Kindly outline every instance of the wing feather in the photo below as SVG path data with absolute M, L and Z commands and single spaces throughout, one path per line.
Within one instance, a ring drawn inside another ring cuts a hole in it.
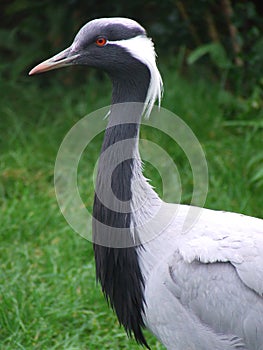
M 208 210 L 204 209 L 198 222 L 189 234 L 182 235 L 179 247 L 179 251 L 185 261 L 189 262 L 198 261 L 204 263 L 229 262 L 235 267 L 238 274 L 244 284 L 255 291 L 262 296 L 263 294 L 263 220 L 235 213 L 223 212 Z

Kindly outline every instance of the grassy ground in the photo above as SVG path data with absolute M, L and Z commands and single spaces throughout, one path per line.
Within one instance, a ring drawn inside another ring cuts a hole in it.
M 1 84 L 0 103 L 1 114 L 0 129 L 0 206 L 1 210 L 0 247 L 1 284 L 0 289 L 0 349 L 10 350 L 23 349 L 90 349 L 139 349 L 134 341 L 127 339 L 125 333 L 119 326 L 115 316 L 108 308 L 95 281 L 94 264 L 91 244 L 78 235 L 69 227 L 60 213 L 56 202 L 53 185 L 53 167 L 58 148 L 65 134 L 72 125 L 85 114 L 110 102 L 110 84 L 90 76 L 86 84 L 79 87 L 61 84 L 58 73 L 53 73 L 53 81 L 58 84 L 46 83 L 42 77 L 28 78 L 19 83 L 5 83 Z M 210 186 L 206 207 L 240 212 L 263 218 L 262 172 L 262 113 L 247 101 L 239 101 L 212 84 L 198 78 L 187 81 L 176 74 L 174 66 L 163 70 L 165 85 L 165 95 L 163 106 L 172 110 L 182 117 L 195 132 L 205 150 L 209 167 Z M 84 173 L 79 177 L 86 194 L 87 207 L 92 206 L 92 189 L 90 177 Z M 100 147 L 100 139 L 86 158 L 86 172 L 92 172 Z M 151 346 L 155 349 L 163 349 L 152 336 L 147 334 Z M 185 173 L 185 182 L 190 181 L 187 174 L 189 170 L 180 159 L 178 165 Z M 158 176 L 153 175 L 153 184 L 158 188 Z M 42 78 L 43 84 L 36 84 Z M 187 203 L 187 193 L 183 199 Z M 150 169 L 146 175 L 151 176 Z

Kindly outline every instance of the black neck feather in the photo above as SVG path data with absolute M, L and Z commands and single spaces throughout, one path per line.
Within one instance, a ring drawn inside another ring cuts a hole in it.
M 150 80 L 150 74 L 147 67 L 134 59 L 132 72 L 122 72 L 121 76 L 111 76 L 113 83 L 113 103 L 110 116 L 109 124 L 106 130 L 102 150 L 102 154 L 119 141 L 128 140 L 133 140 L 127 157 L 117 165 L 112 174 L 108 174 L 107 170 L 114 155 L 110 151 L 107 160 L 101 158 L 99 164 L 95 198 L 93 212 L 93 232 L 97 279 L 101 284 L 104 295 L 116 313 L 119 321 L 124 327 L 129 336 L 134 335 L 137 342 L 149 348 L 142 331 L 144 324 L 143 320 L 144 306 L 144 281 L 138 259 L 138 249 L 143 249 L 135 238 L 136 248 L 130 227 L 131 223 L 131 213 L 130 202 L 132 197 L 131 186 L 134 162 L 133 158 L 134 150 L 137 146 L 137 141 L 142 108 L 118 108 L 116 103 L 129 102 L 144 102 L 146 97 Z M 116 197 L 125 204 L 126 212 L 112 210 L 102 203 L 97 194 L 100 190 L 105 191 L 109 190 L 103 187 L 107 176 L 111 176 L 111 190 Z M 122 117 L 125 123 L 119 122 Z M 118 246 L 126 246 L 126 248 L 118 248 Z M 118 234 L 114 232 L 117 226 Z M 120 239 L 122 244 L 118 245 Z

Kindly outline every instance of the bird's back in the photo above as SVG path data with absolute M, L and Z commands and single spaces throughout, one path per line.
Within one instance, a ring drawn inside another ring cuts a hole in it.
M 141 263 L 146 275 L 145 295 L 146 299 L 146 324 L 169 349 L 202 349 L 206 350 L 215 349 L 225 350 L 234 349 L 263 350 L 263 344 L 263 233 L 263 220 L 238 214 L 202 209 L 199 218 L 187 232 L 183 232 L 184 223 L 189 211 L 189 206 L 167 205 L 177 211 L 174 221 L 170 224 L 160 236 L 146 244 L 140 253 Z

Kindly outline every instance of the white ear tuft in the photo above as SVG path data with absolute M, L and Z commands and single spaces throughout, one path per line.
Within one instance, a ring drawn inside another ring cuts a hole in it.
M 150 85 L 149 86 L 145 102 L 144 114 L 147 119 L 150 115 L 151 111 L 156 100 L 158 100 L 159 108 L 161 102 L 163 87 L 162 79 L 156 64 L 156 54 L 154 49 L 154 45 L 151 39 L 143 35 L 137 36 L 130 39 L 115 41 L 111 42 L 124 48 L 135 58 L 139 60 L 148 67 L 151 75 Z

